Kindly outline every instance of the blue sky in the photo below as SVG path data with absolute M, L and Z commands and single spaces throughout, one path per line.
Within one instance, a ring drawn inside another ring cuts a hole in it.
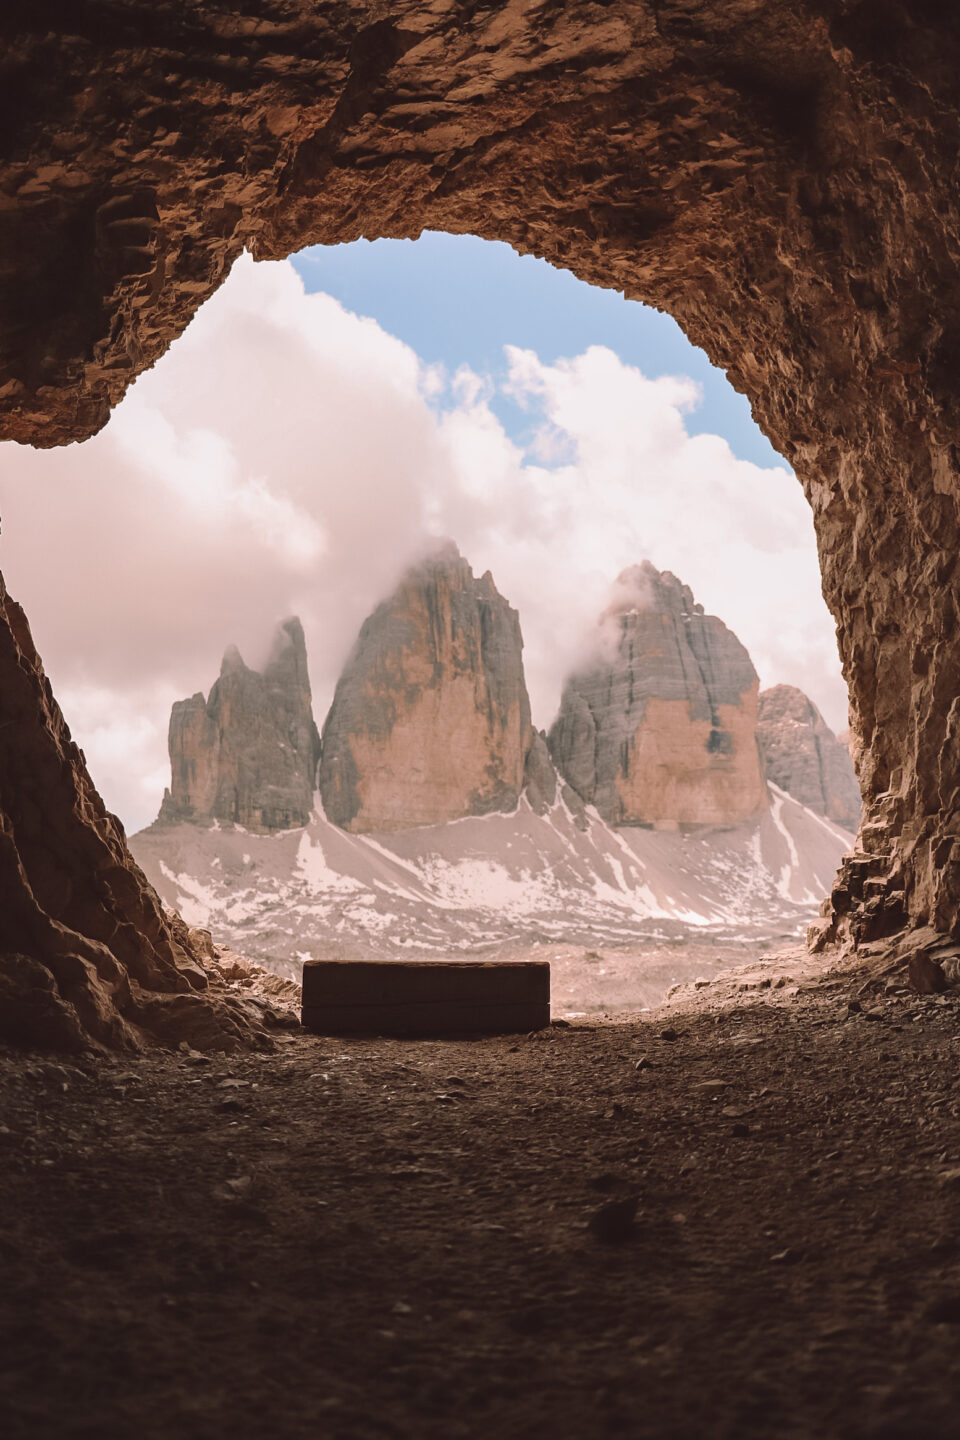
M 506 375 L 505 344 L 534 350 L 545 364 L 580 354 L 591 345 L 605 345 L 650 377 L 681 374 L 694 379 L 701 388 L 702 401 L 687 417 L 687 433 L 716 433 L 725 438 L 736 456 L 762 466 L 785 464 L 754 423 L 748 402 L 686 337 L 672 318 L 624 297 L 618 292 L 595 288 L 539 259 L 518 256 L 507 244 L 427 232 L 416 241 L 382 240 L 306 249 L 292 259 L 309 292 L 326 291 L 355 313 L 375 318 L 385 330 L 408 343 L 427 364 L 440 362 L 452 373 L 462 364 L 497 381 Z M 498 388 L 490 404 L 510 435 L 520 436 L 527 430 L 528 416 Z

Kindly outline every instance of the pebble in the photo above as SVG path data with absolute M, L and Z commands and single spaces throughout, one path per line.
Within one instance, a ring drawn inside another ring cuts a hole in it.
M 801 1253 L 789 1247 L 770 1256 L 772 1262 L 786 1264 L 794 1264 L 799 1262 L 802 1258 Z

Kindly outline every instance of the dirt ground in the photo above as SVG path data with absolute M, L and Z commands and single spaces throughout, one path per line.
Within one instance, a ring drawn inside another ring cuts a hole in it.
M 818 977 L 813 961 L 800 956 L 682 992 L 656 1012 L 558 1024 L 537 1035 L 466 1042 L 341 1041 L 284 1033 L 273 1054 L 206 1059 L 190 1054 L 68 1064 L 6 1052 L 0 1058 L 0 1411 L 9 1440 L 196 1440 L 512 1437 L 849 1437 L 956 1437 L 960 1423 L 960 999 L 858 993 L 863 976 Z
M 599 944 L 594 948 L 559 943 L 517 947 L 504 952 L 504 958 L 548 960 L 551 966 L 552 1013 L 567 1016 L 574 1011 L 579 1019 L 603 1011 L 637 1011 L 657 1005 L 672 986 L 699 978 L 713 978 L 723 971 L 741 967 L 758 953 L 758 941 L 709 940 L 689 933 L 670 941 L 649 941 L 615 946 Z M 781 950 L 791 942 L 785 936 L 769 948 Z

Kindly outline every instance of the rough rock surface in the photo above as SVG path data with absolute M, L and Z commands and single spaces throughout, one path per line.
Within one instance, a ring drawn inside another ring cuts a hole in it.
M 128 851 L 122 826 L 105 808 L 90 779 L 83 759 L 53 698 L 21 608 L 9 596 L 0 577 L 0 1005 L 0 1038 L 76 1051 L 94 1045 L 137 1050 L 147 1038 L 164 1041 L 189 1037 L 194 1045 L 231 1049 L 255 1038 L 250 1018 L 223 996 L 210 993 L 201 955 L 182 922 L 165 915 L 157 896 Z
M 551 759 L 545 734 L 540 731 L 532 731 L 524 769 L 524 793 L 536 814 L 542 815 L 548 812 L 555 803 L 558 789 L 558 775 Z
M 165 794 L 157 824 L 177 824 L 183 821 L 235 823 L 254 831 L 276 831 L 307 825 L 312 810 L 319 753 L 319 735 L 313 718 L 304 634 L 300 620 L 292 617 L 277 627 L 270 654 L 262 672 L 249 669 L 234 645 L 224 653 L 220 675 L 206 701 L 201 693 L 173 705 L 169 729 L 171 787 Z
M 418 233 L 425 227 L 498 239 L 668 311 L 750 399 L 756 420 L 796 470 L 815 513 L 825 596 L 837 621 L 865 806 L 860 851 L 845 868 L 819 940 L 878 936 L 908 922 L 960 930 L 960 620 L 958 616 L 960 417 L 956 338 L 960 331 L 960 205 L 958 199 L 960 12 L 933 0 L 626 0 L 618 5 L 507 2 L 484 9 L 400 0 L 385 11 L 367 1 L 257 0 L 242 10 L 131 0 L 120 6 L 11 3 L 1 12 L 3 149 L 0 159 L 0 434 L 46 446 L 93 434 L 134 377 L 162 354 L 247 245 L 259 259 L 283 256 L 307 244 Z M 76 886 L 96 895 L 96 824 L 76 842 Z
M 708 615 L 676 577 L 645 562 L 620 574 L 612 603 L 599 623 L 594 659 L 565 685 L 559 714 L 549 733 L 550 750 L 560 775 L 607 821 L 616 825 L 640 823 L 668 829 L 678 825 L 735 824 L 760 814 L 768 802 L 755 736 L 758 680 L 746 649 L 720 619 Z
M 497 591 L 489 572 L 478 579 L 452 543 L 447 543 L 407 574 L 394 595 L 367 618 L 338 685 L 323 731 L 319 786 L 325 814 L 337 824 L 351 831 L 391 831 L 515 808 L 522 790 L 532 730 L 522 662 L 522 641 L 517 614 Z
M 757 737 L 767 778 L 817 813 L 825 815 L 848 830 L 856 831 L 860 816 L 860 796 L 849 748 L 834 735 L 811 700 L 798 687 L 777 685 L 759 694 Z

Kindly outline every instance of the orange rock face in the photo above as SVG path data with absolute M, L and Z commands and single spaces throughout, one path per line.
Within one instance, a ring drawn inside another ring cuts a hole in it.
M 718 618 L 707 615 L 676 577 L 647 563 L 624 571 L 616 583 L 615 599 L 599 623 L 593 660 L 567 682 L 548 742 L 560 775 L 611 824 L 642 824 L 669 829 L 690 825 L 732 825 L 760 814 L 769 802 L 756 741 L 758 678 L 744 646 Z
M 689 702 L 650 699 L 643 724 L 634 732 L 624 775 L 617 780 L 621 816 L 651 824 L 659 830 L 691 825 L 728 825 L 757 816 L 769 803 L 755 756 L 756 747 L 751 718 L 755 712 L 757 691 L 755 686 L 744 692 L 739 705 L 718 705 L 711 719 L 691 720 Z M 717 748 L 717 735 L 723 736 L 723 751 Z
M 960 222 L 956 178 L 960 29 L 950 6 L 834 0 L 747 0 L 535 6 L 515 0 L 485 9 L 398 1 L 386 12 L 364 1 L 262 0 L 237 9 L 130 0 L 120 7 L 73 7 L 63 24 L 51 25 L 47 7 L 11 6 L 2 13 L 4 153 L 0 160 L 0 434 L 32 444 L 56 445 L 94 433 L 135 375 L 158 359 L 247 245 L 258 258 L 280 257 L 310 243 L 417 234 L 425 227 L 498 239 L 668 311 L 750 399 L 756 420 L 796 469 L 814 511 L 826 599 L 837 621 L 865 805 L 859 853 L 847 868 L 823 937 L 879 935 L 907 922 L 960 930 L 960 618 L 958 611 L 960 405 L 956 337 L 960 330 Z M 79 841 L 75 885 L 95 894 L 94 841 Z M 11 764 L 44 743 L 0 731 Z M 24 804 L 19 778 L 3 813 Z
M 532 736 L 529 702 L 522 669 L 522 642 L 517 614 L 498 593 L 489 573 L 477 579 L 454 546 L 448 546 L 409 574 L 393 596 L 366 621 L 339 684 L 323 730 L 319 788 L 327 818 L 352 831 L 390 831 L 515 808 L 520 795 Z

